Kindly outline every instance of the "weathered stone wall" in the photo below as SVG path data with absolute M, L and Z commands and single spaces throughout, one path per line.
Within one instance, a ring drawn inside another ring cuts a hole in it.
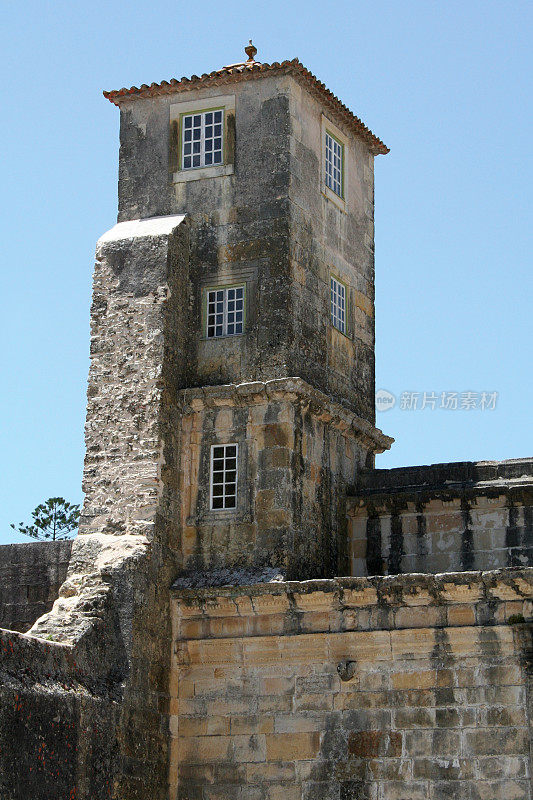
M 116 773 L 114 791 L 119 798 L 166 798 L 168 731 L 168 698 L 169 586 L 178 569 L 179 513 L 179 418 L 176 398 L 187 362 L 183 333 L 188 321 L 182 310 L 187 307 L 189 243 L 187 223 L 181 215 L 119 225 L 98 241 L 91 322 L 92 330 L 86 433 L 86 454 L 83 484 L 86 495 L 78 537 L 87 541 L 72 569 L 71 589 L 82 609 L 85 604 L 83 586 L 78 576 L 88 572 L 112 591 L 116 610 L 115 635 L 125 650 L 128 668 L 124 681 L 124 699 L 116 732 L 120 766 Z M 59 606 L 51 627 L 60 624 L 65 613 Z M 102 567 L 101 551 L 110 554 L 111 565 Z
M 183 391 L 180 494 L 181 562 L 184 570 L 202 571 L 225 568 L 255 570 L 277 568 L 284 577 L 330 577 L 348 572 L 345 491 L 358 471 L 367 463 L 368 454 L 389 446 L 390 440 L 370 425 L 298 379 L 268 381 Z M 237 507 L 229 511 L 209 510 L 209 461 L 211 445 L 232 442 L 239 444 Z
M 533 569 L 501 573 L 336 580 L 178 592 L 173 603 L 174 636 L 171 711 L 172 751 L 170 780 L 172 800 L 258 798 L 275 800 L 443 800 L 448 798 L 531 799 L 529 710 L 530 625 L 519 621 L 531 618 Z
M 21 688 L 27 696 L 26 708 L 31 717 L 19 730 L 28 745 L 23 760 L 15 761 L 13 747 L 0 751 L 0 772 L 11 773 L 1 800 L 20 800 L 24 797 L 25 773 L 38 768 L 40 748 L 55 752 L 56 734 L 73 746 L 71 730 L 78 731 L 79 747 L 67 759 L 66 744 L 59 750 L 62 761 L 59 789 L 68 800 L 116 797 L 126 800 L 167 800 L 170 621 L 169 587 L 177 572 L 179 428 L 176 399 L 185 359 L 180 332 L 186 321 L 179 315 L 187 296 L 187 227 L 180 216 L 118 226 L 99 240 L 94 279 L 84 481 L 85 501 L 65 583 L 53 608 L 34 625 L 26 639 L 15 633 L 0 658 L 7 679 L 2 681 L 0 705 L 7 715 Z M 32 797 L 43 800 L 58 796 L 51 789 L 56 762 L 51 758 L 48 783 L 36 781 Z M 31 665 L 33 659 L 55 662 L 57 653 L 61 663 L 56 669 Z M 40 738 L 35 746 L 30 732 L 31 718 L 38 720 Z M 99 757 L 96 748 L 100 741 L 107 755 Z M 29 658 L 12 658 L 12 653 L 27 652 Z M 100 774 L 98 781 L 91 779 L 95 769 Z M 82 685 L 92 695 L 85 700 Z M 38 649 L 46 644 L 45 655 Z
M 533 565 L 533 459 L 516 459 L 502 462 L 466 462 L 359 472 L 356 485 L 348 502 L 352 575 L 393 574 L 415 572 L 433 573 L 492 569 Z
M 189 261 L 188 294 L 180 311 L 186 324 L 183 331 L 187 356 L 183 364 L 185 372 L 183 386 L 238 383 L 244 380 L 266 380 L 290 375 L 287 366 L 292 343 L 291 331 L 288 194 L 289 190 L 289 78 L 279 77 L 217 88 L 202 89 L 145 100 L 124 103 L 121 107 L 119 190 L 119 220 L 173 214 L 186 214 L 189 234 Z M 170 138 L 170 105 L 204 99 L 208 107 L 220 96 L 230 94 L 236 97 L 234 174 L 175 182 L 173 171 L 169 172 Z M 207 340 L 202 324 L 202 293 L 207 286 L 244 283 L 246 287 L 246 324 L 243 336 Z
M 304 87 L 293 82 L 290 95 L 291 129 L 290 156 L 290 184 L 292 303 L 295 342 L 292 351 L 292 373 L 351 405 L 360 416 L 373 423 L 375 419 L 374 370 L 374 157 L 365 143 L 350 132 Z M 323 172 L 324 157 L 323 126 L 335 122 L 347 138 L 344 148 L 344 204 L 340 207 L 325 195 Z M 346 336 L 332 326 L 330 318 L 330 278 L 331 274 L 346 285 Z
M 23 800 L 30 797 L 40 800 L 110 800 L 119 768 L 116 728 L 119 716 L 125 662 L 118 652 L 114 638 L 113 614 L 108 607 L 108 615 L 92 618 L 92 632 L 86 629 L 75 645 L 44 640 L 12 631 L 0 630 L 0 797 L 4 800 Z M 93 616 L 97 607 L 93 602 Z M 53 639 L 50 631 L 46 639 Z
M 0 546 L 0 628 L 26 632 L 40 616 L 51 609 L 53 602 L 58 596 L 60 587 L 65 579 L 72 546 L 72 540 L 19 543 Z

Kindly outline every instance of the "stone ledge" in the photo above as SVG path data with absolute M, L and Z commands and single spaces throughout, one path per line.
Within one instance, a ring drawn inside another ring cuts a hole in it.
M 518 567 L 484 572 L 473 572 L 447 573 L 435 575 L 413 573 L 393 576 L 352 577 L 301 581 L 278 581 L 247 586 L 241 585 L 183 588 L 179 585 L 171 590 L 175 599 L 191 615 L 190 609 L 205 607 L 209 614 L 209 605 L 220 603 L 230 609 L 238 598 L 246 596 L 253 601 L 248 607 L 251 615 L 262 614 L 263 605 L 254 606 L 253 599 L 258 597 L 287 595 L 291 597 L 295 606 L 310 611 L 323 611 L 325 606 L 332 610 L 340 611 L 351 608 L 377 607 L 381 608 L 450 606 L 480 603 L 498 603 L 516 601 L 531 601 L 533 597 L 533 568 L 522 568 Z M 298 600 L 307 597 L 302 603 Z
M 419 500 L 423 497 L 428 498 L 440 497 L 447 499 L 457 496 L 473 497 L 477 495 L 492 495 L 507 493 L 516 493 L 533 490 L 533 457 L 500 461 L 455 462 L 362 471 L 358 476 L 357 481 L 350 494 L 349 500 L 354 504 L 359 500 L 362 505 L 371 498 L 373 502 L 385 501 L 393 496 L 401 496 L 403 500 Z
M 148 237 L 167 236 L 184 221 L 186 215 L 172 215 L 168 216 L 161 216 L 146 218 L 140 218 L 117 223 L 99 238 L 97 244 L 97 249 L 102 245 L 127 239 Z
M 351 433 L 360 439 L 374 452 L 379 453 L 389 449 L 394 440 L 365 420 L 355 414 L 348 408 L 332 400 L 329 396 L 314 388 L 299 377 L 290 377 L 261 382 L 246 382 L 239 384 L 228 384 L 184 389 L 179 392 L 182 403 L 182 412 L 185 414 L 200 410 L 205 407 L 213 408 L 227 406 L 238 407 L 277 401 L 297 399 L 306 403 L 311 410 L 322 420 L 331 424 L 339 430 Z

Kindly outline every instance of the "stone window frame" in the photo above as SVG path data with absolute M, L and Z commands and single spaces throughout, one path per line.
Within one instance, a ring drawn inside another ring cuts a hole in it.
M 239 461 L 239 442 L 234 442 L 222 443 L 219 442 L 211 444 L 210 448 L 209 469 L 209 507 L 210 511 L 233 512 L 237 510 L 238 504 Z M 223 479 L 222 483 L 223 491 L 221 496 L 223 505 L 218 507 L 214 505 L 215 497 L 213 492 L 214 486 L 214 455 L 217 448 L 223 450 Z M 235 470 L 227 470 L 226 465 L 227 458 L 226 451 L 230 447 L 235 447 Z M 233 505 L 226 505 L 226 486 L 235 486 L 234 494 L 227 495 L 233 499 Z M 235 472 L 235 481 L 226 481 L 226 471 Z
M 348 286 L 344 281 L 339 278 L 337 274 L 330 272 L 329 277 L 329 315 L 330 325 L 340 333 L 348 338 L 350 338 L 348 334 Z M 344 288 L 344 329 L 342 329 L 335 323 L 332 305 L 332 292 L 333 290 L 332 281 L 335 281 L 336 283 Z
M 323 196 L 340 210 L 346 213 L 346 206 L 347 166 L 348 139 L 338 127 L 329 119 L 324 115 L 321 116 L 321 141 L 322 145 L 321 164 L 321 188 Z M 340 196 L 327 186 L 326 181 L 326 136 L 328 135 L 335 139 L 342 146 L 342 163 L 341 178 L 342 196 Z
M 240 281 L 236 283 L 221 283 L 207 286 L 202 288 L 202 338 L 211 342 L 244 335 L 246 331 L 247 315 L 247 286 L 246 281 Z M 208 293 L 212 291 L 217 291 L 222 290 L 225 294 L 225 304 L 226 302 L 226 294 L 229 289 L 236 289 L 243 288 L 243 311 L 242 332 L 230 334 L 224 333 L 219 336 L 208 336 Z
M 227 435 L 221 435 L 214 430 L 204 432 L 204 440 L 200 447 L 198 466 L 198 470 L 195 474 L 198 481 L 198 495 L 194 506 L 190 507 L 187 518 L 187 524 L 193 526 L 209 526 L 215 524 L 223 524 L 227 521 L 234 523 L 252 523 L 252 514 L 249 495 L 250 485 L 248 481 L 249 470 L 248 461 L 249 442 L 244 431 L 232 428 Z M 237 469 L 238 473 L 237 490 L 237 503 L 235 508 L 221 509 L 211 509 L 211 447 L 226 444 L 238 444 Z
M 216 95 L 196 100 L 192 100 L 170 104 L 170 111 L 169 172 L 173 183 L 182 183 L 207 178 L 226 176 L 234 173 L 235 147 L 235 95 Z M 182 134 L 183 118 L 192 114 L 204 113 L 218 110 L 223 110 L 223 164 L 182 169 Z

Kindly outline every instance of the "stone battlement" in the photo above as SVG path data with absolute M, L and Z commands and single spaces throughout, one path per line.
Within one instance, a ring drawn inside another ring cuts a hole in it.
M 533 459 L 514 459 L 500 462 L 463 462 L 399 468 L 388 470 L 361 470 L 348 500 L 351 547 L 351 571 L 353 575 L 423 572 L 431 573 L 499 569 L 506 567 L 533 565 Z

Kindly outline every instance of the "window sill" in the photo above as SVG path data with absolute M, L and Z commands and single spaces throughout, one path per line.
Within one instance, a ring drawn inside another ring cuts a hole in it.
M 194 168 L 180 171 L 173 173 L 173 183 L 179 183 L 193 181 L 205 178 L 219 177 L 234 174 L 234 164 L 228 164 L 226 165 L 222 165 Z
M 344 199 L 340 197 L 336 194 L 328 187 L 324 186 L 322 190 L 322 194 L 325 198 L 327 200 L 333 204 L 341 211 L 346 214 L 346 203 Z
M 222 336 L 210 337 L 204 336 L 200 337 L 200 341 L 205 342 L 212 342 L 232 340 L 239 339 L 245 336 L 245 332 L 237 334 L 229 334 Z
M 352 335 L 348 332 L 344 332 L 331 323 L 330 324 L 330 329 L 331 329 L 336 333 L 333 335 L 337 334 L 341 336 L 351 342 L 355 341 L 354 340 Z
M 208 509 L 195 516 L 190 516 L 185 520 L 188 527 L 198 527 L 213 524 L 213 522 L 221 522 L 252 523 L 252 517 L 249 511 L 244 510 L 242 506 L 238 503 L 237 508 L 231 509 Z

